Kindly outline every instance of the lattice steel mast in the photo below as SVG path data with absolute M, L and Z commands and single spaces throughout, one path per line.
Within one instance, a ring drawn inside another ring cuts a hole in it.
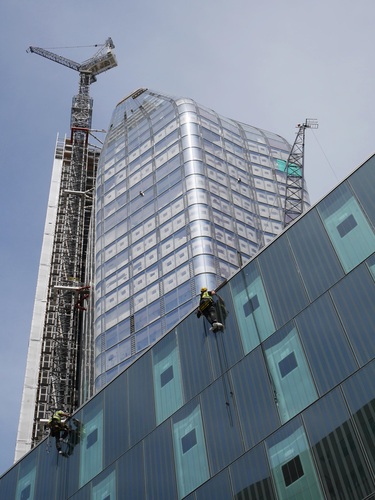
M 98 152 L 88 146 L 88 139 L 91 127 L 93 102 L 89 95 L 90 84 L 96 81 L 97 75 L 118 65 L 112 50 L 115 46 L 109 37 L 99 51 L 91 58 L 80 64 L 38 47 L 29 47 L 28 51 L 42 56 L 79 72 L 79 92 L 73 97 L 71 112 L 71 137 L 59 151 L 63 158 L 53 247 L 42 346 L 32 439 L 32 448 L 43 436 L 43 428 L 42 421 L 49 418 L 51 411 L 57 408 L 71 412 L 78 407 L 79 350 L 81 339 L 81 310 L 84 309 L 83 300 L 88 297 L 89 287 L 85 278 L 85 261 L 87 245 L 87 234 L 90 221 L 93 190 L 95 186 L 95 180 Z
M 285 169 L 287 175 L 286 188 L 286 194 L 284 216 L 284 228 L 292 222 L 296 218 L 303 213 L 304 207 L 304 159 L 305 137 L 305 132 L 306 128 L 310 128 L 315 129 L 319 127 L 316 119 L 306 119 L 305 123 L 297 125 L 298 129 L 297 135 L 288 158 L 286 162 Z

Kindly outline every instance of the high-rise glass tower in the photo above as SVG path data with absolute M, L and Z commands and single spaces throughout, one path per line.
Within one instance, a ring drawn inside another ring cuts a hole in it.
M 99 163 L 96 188 L 95 303 L 95 388 L 99 389 L 130 363 L 145 349 L 195 307 L 201 287 L 216 288 L 282 231 L 285 202 L 286 172 L 279 168 L 287 160 L 291 147 L 281 136 L 221 116 L 187 98 L 174 98 L 144 89 L 139 89 L 119 103 L 114 112 Z M 304 204 L 308 207 L 308 194 L 304 191 Z

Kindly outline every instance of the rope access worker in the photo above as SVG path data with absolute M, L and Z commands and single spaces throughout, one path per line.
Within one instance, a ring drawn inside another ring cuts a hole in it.
M 56 448 L 59 454 L 62 454 L 61 446 L 61 442 L 66 439 L 69 433 L 69 428 L 65 420 L 63 422 L 62 417 L 70 417 L 70 414 L 65 412 L 61 410 L 54 411 L 52 418 L 48 422 L 48 427 L 50 430 L 50 435 L 55 438 L 56 444 Z
M 200 300 L 198 308 L 196 313 L 198 318 L 203 314 L 208 321 L 212 326 L 212 331 L 216 333 L 218 331 L 223 329 L 223 324 L 217 321 L 217 313 L 214 300 L 213 300 L 212 296 L 216 294 L 215 290 L 209 291 L 204 286 L 201 290 Z

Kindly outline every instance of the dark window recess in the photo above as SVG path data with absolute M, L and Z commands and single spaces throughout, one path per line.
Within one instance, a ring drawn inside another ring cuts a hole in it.
M 292 352 L 284 358 L 279 362 L 279 367 L 280 373 L 283 379 L 288 373 L 289 373 L 297 367 L 298 365 L 294 352 Z
M 250 299 L 248 301 L 243 307 L 245 316 L 249 316 L 251 314 L 260 306 L 257 294 Z
M 339 233 L 342 238 L 358 225 L 353 215 L 351 214 L 343 221 L 337 226 L 337 229 Z
M 103 500 L 110 500 L 111 496 L 110 498 L 110 495 L 106 496 Z
M 299 455 L 298 455 L 282 466 L 282 471 L 284 478 L 285 486 L 287 487 L 291 484 L 298 480 L 298 479 L 304 475 L 304 473 L 301 461 Z
M 30 497 L 31 487 L 30 483 L 26 488 L 22 490 L 20 497 L 20 500 L 28 500 Z
M 185 453 L 193 447 L 197 442 L 196 437 L 196 433 L 195 429 L 193 429 L 181 439 L 183 453 Z
M 170 366 L 160 375 L 161 387 L 164 387 L 167 383 L 173 379 L 173 366 Z
M 87 437 L 87 440 L 86 449 L 90 448 L 93 444 L 97 442 L 98 437 L 98 433 L 96 428 L 94 431 L 90 433 Z

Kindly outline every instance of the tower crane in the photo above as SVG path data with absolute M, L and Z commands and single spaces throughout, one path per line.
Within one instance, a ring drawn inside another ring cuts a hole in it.
M 286 191 L 284 217 L 284 228 L 288 226 L 293 220 L 303 213 L 304 207 L 304 157 L 305 135 L 305 131 L 307 128 L 316 129 L 318 128 L 318 123 L 316 119 L 306 119 L 304 123 L 297 125 L 298 131 L 290 153 L 286 162 L 278 160 L 279 165 L 286 173 Z
M 62 160 L 60 184 L 53 245 L 42 341 L 42 345 L 31 443 L 32 447 L 43 438 L 44 430 L 43 422 L 49 418 L 51 410 L 63 409 L 71 414 L 79 405 L 80 347 L 82 343 L 83 301 L 89 296 L 90 287 L 86 282 L 86 270 L 87 238 L 90 221 L 98 155 L 98 149 L 94 150 L 88 143 L 88 137 L 91 129 L 93 101 L 89 95 L 89 88 L 98 75 L 118 65 L 112 50 L 114 46 L 112 39 L 108 38 L 93 57 L 81 63 L 76 62 L 39 47 L 29 47 L 27 52 L 34 53 L 79 72 L 79 93 L 73 97 L 71 111 L 71 138 L 65 140 L 64 153 L 59 153 Z

